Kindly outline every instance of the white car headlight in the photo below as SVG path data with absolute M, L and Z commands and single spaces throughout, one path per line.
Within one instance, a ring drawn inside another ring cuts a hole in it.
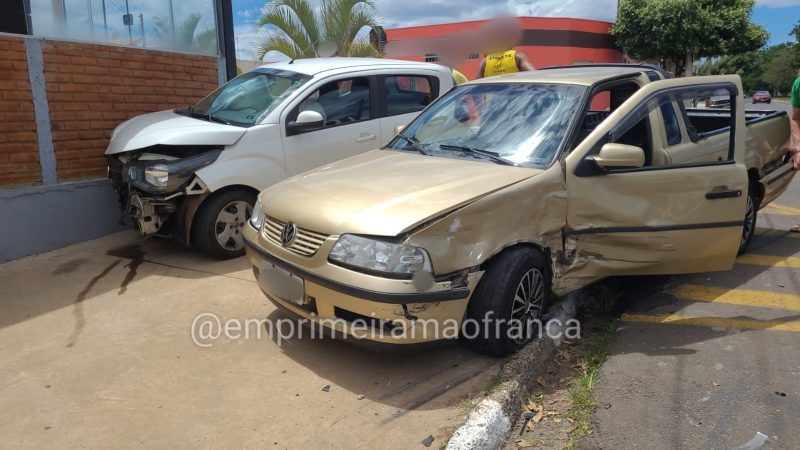
M 146 168 L 144 172 L 145 176 L 145 180 L 152 185 L 158 187 L 162 187 L 166 186 L 169 179 L 169 171 L 167 166 L 163 164 L 158 164 Z
M 258 200 L 253 208 L 252 214 L 249 220 L 251 226 L 258 230 L 260 230 L 264 222 L 265 214 L 260 200 Z
M 329 254 L 329 261 L 339 264 L 378 272 L 402 275 L 412 275 L 417 272 L 432 272 L 430 261 L 426 251 L 420 248 L 345 234 L 340 237 Z

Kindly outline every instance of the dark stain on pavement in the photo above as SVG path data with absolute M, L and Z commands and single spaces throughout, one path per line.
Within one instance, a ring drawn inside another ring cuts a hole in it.
M 74 272 L 83 265 L 90 260 L 87 258 L 78 258 L 66 262 L 60 265 L 52 271 L 51 275 L 56 275 L 69 274 Z
M 120 260 L 116 260 L 111 263 L 97 275 L 90 280 L 81 292 L 79 292 L 74 301 L 73 315 L 74 315 L 76 321 L 74 329 L 68 340 L 67 347 L 73 347 L 75 344 L 79 335 L 85 326 L 86 321 L 82 309 L 82 303 L 88 294 L 98 281 L 103 278 L 120 263 Z
M 138 268 L 145 260 L 144 258 L 146 253 L 139 246 L 135 244 L 116 248 L 107 251 L 107 255 L 123 258 L 130 259 L 129 263 L 125 265 L 128 270 L 119 288 L 118 295 L 123 295 L 127 290 L 128 285 L 136 276 Z

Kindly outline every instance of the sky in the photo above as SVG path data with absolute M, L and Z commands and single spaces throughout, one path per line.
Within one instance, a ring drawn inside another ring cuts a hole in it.
M 387 28 L 481 19 L 486 19 L 502 13 L 533 16 L 583 18 L 610 21 L 614 21 L 617 0 L 416 0 L 375 0 L 384 24 Z M 800 0 L 756 0 L 756 6 L 753 13 L 753 21 L 764 25 L 771 34 L 769 45 L 773 45 L 791 40 L 789 34 L 791 29 L 800 19 Z M 252 47 L 259 33 L 252 24 L 261 8 L 269 2 L 262 0 L 232 0 L 234 12 L 234 23 L 237 45 L 237 56 L 241 59 L 252 59 Z

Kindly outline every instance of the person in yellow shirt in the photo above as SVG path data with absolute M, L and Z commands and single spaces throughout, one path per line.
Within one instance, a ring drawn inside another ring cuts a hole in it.
M 523 53 L 511 49 L 506 51 L 487 54 L 481 63 L 477 76 L 479 78 L 488 77 L 501 74 L 512 73 L 523 71 L 531 71 L 535 70 L 534 66 L 530 63 L 528 59 Z

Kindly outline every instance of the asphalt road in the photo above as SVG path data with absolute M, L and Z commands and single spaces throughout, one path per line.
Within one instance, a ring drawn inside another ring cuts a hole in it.
M 745 444 L 760 434 L 766 435 L 765 449 L 795 449 L 800 441 L 800 268 L 800 234 L 786 232 L 792 224 L 800 222 L 800 178 L 796 178 L 789 190 L 774 203 L 759 213 L 758 231 L 747 254 L 739 258 L 731 272 L 679 276 L 622 278 L 609 281 L 624 292 L 623 312 L 616 340 L 601 373 L 595 394 L 598 404 L 593 420 L 594 433 L 582 441 L 582 448 L 713 449 L 733 449 Z M 774 102 L 756 107 L 766 109 L 789 106 Z

